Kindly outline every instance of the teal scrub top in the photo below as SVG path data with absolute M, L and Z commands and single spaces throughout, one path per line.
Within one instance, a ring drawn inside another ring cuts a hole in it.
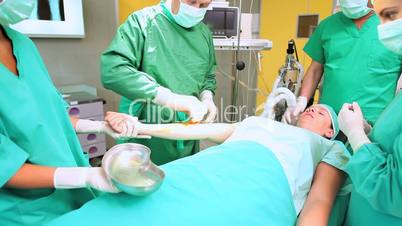
M 84 155 L 68 116 L 65 103 L 50 79 L 46 68 L 34 44 L 30 39 L 14 30 L 5 27 L 4 29 L 7 35 L 12 42 L 14 55 L 16 59 L 19 76 L 15 75 L 0 63 L 0 165 L 1 169 L 0 176 L 0 225 L 15 226 L 41 225 L 58 216 L 80 207 L 84 203 L 94 197 L 88 189 L 70 190 L 40 189 L 11 189 L 4 186 L 7 182 L 19 169 L 25 163 L 54 167 L 66 167 L 89 166 L 88 160 Z
M 174 112 L 156 105 L 151 102 L 155 97 L 157 86 L 163 86 L 178 94 L 191 95 L 198 98 L 202 91 L 207 90 L 214 92 L 216 88 L 216 80 L 215 75 L 216 63 L 215 52 L 211 33 L 208 27 L 202 23 L 188 29 L 178 25 L 162 5 L 156 5 L 133 13 L 118 29 L 116 35 L 108 48 L 101 57 L 101 78 L 104 87 L 112 90 L 122 96 L 119 111 L 136 116 L 145 123 L 166 123 L 186 121 L 188 116 L 181 112 Z M 199 146 L 197 141 L 174 141 L 157 138 L 153 138 L 149 140 L 130 140 L 134 142 L 141 143 L 152 149 L 151 158 L 156 164 L 163 164 L 198 152 Z
M 400 93 L 385 111 L 381 115 L 374 127 L 369 137 L 372 143 L 364 145 L 356 152 L 346 167 L 346 171 L 352 180 L 353 187 L 345 226 L 376 226 L 380 225 L 393 226 L 402 226 L 402 93 Z
M 332 106 L 335 110 L 338 113 L 344 103 L 356 101 L 361 107 L 365 117 L 373 125 L 381 113 L 389 104 L 395 96 L 396 84 L 401 71 L 402 58 L 385 48 L 378 38 L 377 26 L 380 22 L 377 15 L 373 15 L 368 19 L 360 30 L 356 26 L 352 20 L 348 18 L 341 12 L 327 18 L 321 22 L 303 50 L 315 61 L 324 66 L 323 85 L 320 102 Z

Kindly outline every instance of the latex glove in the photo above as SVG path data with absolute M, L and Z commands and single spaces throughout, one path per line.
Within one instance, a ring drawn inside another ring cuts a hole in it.
M 370 143 L 370 141 L 365 133 L 364 128 L 364 121 L 362 112 L 358 104 L 355 102 L 352 104 L 345 103 L 339 113 L 338 118 L 340 130 L 347 136 L 349 143 L 354 151 L 357 151 L 363 144 Z
M 300 114 L 306 109 L 307 105 L 307 98 L 303 96 L 300 96 L 297 98 L 296 105 L 294 108 L 290 107 L 288 107 L 284 114 L 283 118 L 283 122 L 287 123 L 288 124 L 296 124 L 297 119 Z
M 176 94 L 167 89 L 163 87 L 157 87 L 157 94 L 153 102 L 159 105 L 165 106 L 170 108 L 176 111 L 182 111 L 188 113 L 192 121 L 197 122 L 203 121 L 204 116 L 208 113 L 208 109 L 206 105 L 193 96 L 182 95 Z
M 372 127 L 365 119 L 363 122 L 363 126 L 365 134 L 369 134 L 371 132 L 372 128 Z
M 100 191 L 112 193 L 117 193 L 121 191 L 115 187 L 111 182 L 110 178 L 107 177 L 102 167 L 60 167 L 56 169 L 54 176 L 54 187 L 57 189 L 70 189 L 83 188 L 90 187 Z
M 117 139 L 125 136 L 127 134 L 121 133 L 118 132 L 120 131 L 116 131 L 111 128 L 105 121 L 96 121 L 83 119 L 79 119 L 76 124 L 75 131 L 78 133 L 95 133 L 99 134 L 103 133 L 107 134 L 115 139 Z
M 215 104 L 213 98 L 213 94 L 210 90 L 206 90 L 201 93 L 200 98 L 201 102 L 204 103 L 208 110 L 208 113 L 203 122 L 207 123 L 211 123 L 215 121 L 218 111 L 218 109 Z
M 108 124 L 115 130 L 121 131 L 122 132 L 120 133 L 125 135 L 121 137 L 130 138 L 139 138 L 150 139 L 151 137 L 152 136 L 145 135 L 141 135 L 139 134 L 139 130 L 142 124 L 143 123 L 139 122 L 137 117 L 134 117 L 126 114 L 113 112 L 107 112 L 105 119 Z

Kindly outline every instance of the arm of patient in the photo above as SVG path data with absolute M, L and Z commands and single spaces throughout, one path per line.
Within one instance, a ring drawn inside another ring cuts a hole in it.
M 338 169 L 324 162 L 321 162 L 316 169 L 313 181 L 312 186 L 298 220 L 298 226 L 324 226 L 328 225 L 329 218 L 333 204 L 339 189 L 343 183 L 345 178 L 344 173 Z
M 234 124 L 217 123 L 207 124 L 194 124 L 188 125 L 179 123 L 171 124 L 147 124 L 139 123 L 138 126 L 138 134 L 145 135 L 149 135 L 153 137 L 158 137 L 167 139 L 178 140 L 208 140 L 212 141 L 216 143 L 221 143 L 225 141 L 233 132 L 235 128 Z
M 125 131 L 125 134 L 132 134 L 129 136 L 134 138 L 143 135 L 174 140 L 209 140 L 218 143 L 222 143 L 234 132 L 236 124 L 215 123 L 203 124 L 190 124 L 182 123 L 160 124 L 146 124 L 139 121 L 137 117 L 134 117 L 127 114 L 112 112 L 107 112 L 105 120 L 114 130 Z

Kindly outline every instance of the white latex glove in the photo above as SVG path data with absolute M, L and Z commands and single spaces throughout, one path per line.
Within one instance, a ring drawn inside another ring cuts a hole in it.
M 182 95 L 176 94 L 172 92 L 168 89 L 163 87 L 157 87 L 157 94 L 153 102 L 159 105 L 165 106 L 170 108 L 176 111 L 182 111 L 188 113 L 192 121 L 197 122 L 201 122 L 208 111 L 207 106 L 197 99 L 196 97 L 192 96 Z
M 369 134 L 371 132 L 372 128 L 372 127 L 365 119 L 363 122 L 363 126 L 365 134 Z
M 288 124 L 295 124 L 299 115 L 306 109 L 307 103 L 307 98 L 303 96 L 300 96 L 297 98 L 296 105 L 294 108 L 290 107 L 288 107 L 284 114 L 283 119 L 284 122 Z
M 142 123 L 138 121 L 138 118 L 122 113 L 111 112 L 107 112 L 105 119 L 106 121 L 113 129 L 123 131 L 120 133 L 125 135 L 121 137 L 130 138 L 139 138 L 150 139 L 151 137 L 152 136 L 144 135 L 140 135 L 139 133 Z
M 364 121 L 362 112 L 358 104 L 355 102 L 352 104 L 345 103 L 339 113 L 338 118 L 340 130 L 347 136 L 349 143 L 354 151 L 357 151 L 363 144 L 370 143 L 370 141 L 365 133 L 364 128 Z
M 115 187 L 111 182 L 110 178 L 107 177 L 102 167 L 60 167 L 56 169 L 54 176 L 54 187 L 57 189 L 70 189 L 83 188 L 90 187 L 100 191 L 112 193 L 117 193 L 121 191 Z
M 208 113 L 203 122 L 207 123 L 211 123 L 215 121 L 218 111 L 218 109 L 215 104 L 213 98 L 213 94 L 210 90 L 206 90 L 201 93 L 200 98 L 201 102 L 204 103 L 208 110 Z
M 117 139 L 125 136 L 127 134 L 121 133 L 119 133 L 111 128 L 106 122 L 102 121 L 96 121 L 83 119 L 79 119 L 81 120 L 78 120 L 75 127 L 75 131 L 78 133 L 95 133 L 99 134 L 103 133 L 107 134 L 115 139 Z

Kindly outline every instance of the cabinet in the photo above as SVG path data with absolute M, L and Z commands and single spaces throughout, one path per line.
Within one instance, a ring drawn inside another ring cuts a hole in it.
M 103 109 L 104 101 L 102 98 L 97 97 L 85 92 L 73 92 L 71 93 L 63 93 L 63 97 L 70 106 L 68 109 L 68 115 L 82 119 L 86 119 L 98 121 L 104 121 L 104 107 Z M 88 153 L 90 158 L 98 157 L 103 155 L 106 151 L 106 138 L 104 134 L 99 134 L 92 133 L 88 134 L 77 134 L 81 145 L 84 152 Z

